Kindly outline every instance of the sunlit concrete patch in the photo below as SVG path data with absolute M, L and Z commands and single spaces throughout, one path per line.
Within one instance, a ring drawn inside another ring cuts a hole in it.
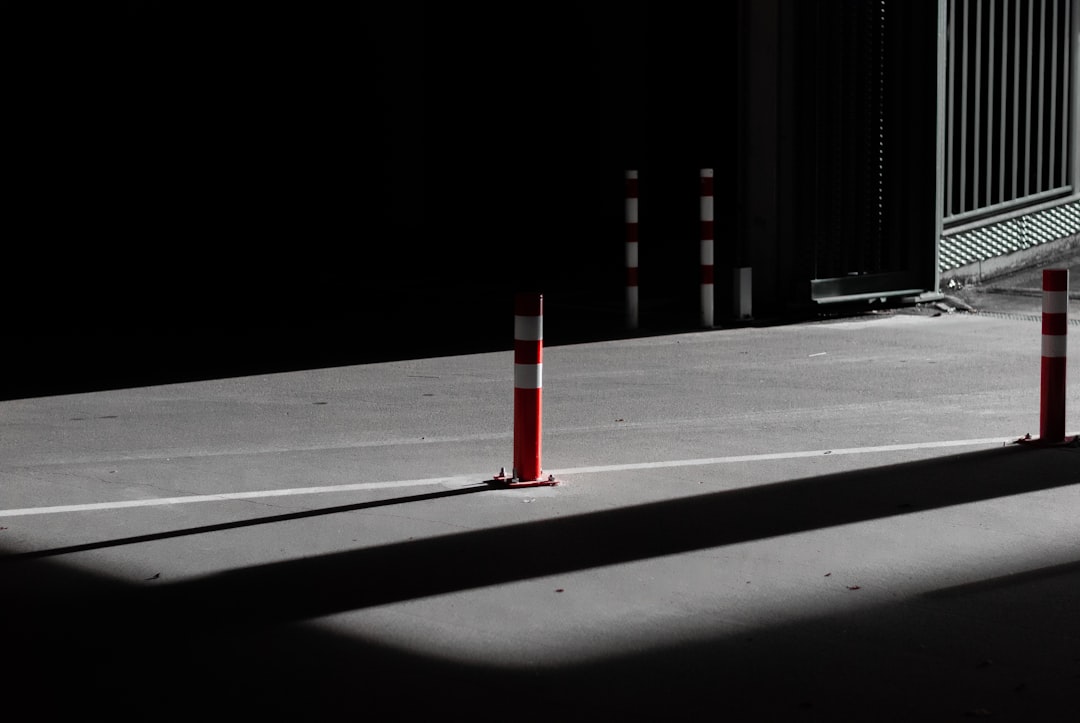
M 773 629 L 794 629 L 808 621 L 871 615 L 886 608 L 892 617 L 930 617 L 942 626 L 977 627 L 991 624 L 985 609 L 969 610 L 941 602 L 934 592 L 979 581 L 1077 561 L 1073 520 L 1080 511 L 1080 491 L 1070 487 L 910 514 L 548 576 L 326 616 L 310 624 L 344 635 L 395 647 L 428 658 L 514 670 L 547 669 L 613 660 L 710 640 L 747 640 Z M 898 649 L 879 649 L 879 655 L 924 654 L 942 642 L 936 631 L 914 629 L 889 643 Z M 1055 636 L 1054 620 L 1028 622 L 1030 636 Z M 791 645 L 835 645 L 835 640 L 794 640 Z
M 152 579 L 154 585 L 169 584 L 296 559 L 311 559 L 345 550 L 395 544 L 414 539 L 470 531 L 477 525 L 474 519 L 451 512 L 468 504 L 464 498 L 488 491 L 487 485 L 480 483 L 462 486 L 440 485 L 365 488 L 361 491 L 327 492 L 311 495 L 221 499 L 199 505 L 172 504 L 0 518 L 0 541 L 4 547 L 0 564 L 58 563 L 134 583 Z
M 127 500 L 0 510 L 0 517 L 17 517 L 35 515 L 85 512 L 145 507 L 217 502 L 338 493 L 415 487 L 446 486 L 463 487 L 477 484 L 475 475 L 459 477 L 433 478 L 414 480 L 400 480 L 388 482 L 365 482 L 340 485 L 262 490 L 247 492 L 225 492 L 206 495 L 190 495 L 174 497 L 154 497 L 132 500 Z

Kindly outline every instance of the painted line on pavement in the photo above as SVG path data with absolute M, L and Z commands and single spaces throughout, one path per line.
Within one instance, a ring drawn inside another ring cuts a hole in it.
M 558 469 L 554 472 L 562 475 L 571 474 L 625 471 L 635 470 L 723 464 L 743 462 L 780 460 L 835 455 L 870 454 L 877 453 L 994 444 L 998 445 L 1015 441 L 1015 438 L 986 438 L 982 439 L 959 440 L 849 448 L 720 457 L 670 461 L 650 463 L 639 463 Z
M 219 501 L 241 500 L 274 497 L 401 488 L 419 486 L 445 485 L 465 487 L 469 484 L 476 484 L 476 477 L 457 476 L 451 477 L 364 483 L 243 492 L 119 501 L 17 509 L 0 510 L 0 517 L 92 511 Z
M 439 485 L 460 486 L 476 485 L 483 474 L 447 477 L 268 490 L 94 503 L 0 510 L 0 517 L 8 517 L 117 509 L 291 496 Z M 882 453 L 970 446 L 999 445 L 1010 443 L 1016 438 L 989 438 L 818 450 L 692 459 L 565 468 L 551 471 L 558 476 L 577 474 L 612 472 L 794 459 L 827 456 Z

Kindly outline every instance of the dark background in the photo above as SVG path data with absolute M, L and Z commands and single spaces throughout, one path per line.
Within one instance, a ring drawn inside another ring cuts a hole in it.
M 884 272 L 919 274 L 932 267 L 935 16 L 932 6 L 889 4 L 884 40 L 873 34 L 880 4 L 854 0 L 693 3 L 520 3 L 504 6 L 410 2 L 345 6 L 275 2 L 16 3 L 3 12 L 18 38 L 9 96 L 7 272 L 0 299 L 6 310 L 4 397 L 511 347 L 514 293 L 544 293 L 546 344 L 625 335 L 624 172 L 640 172 L 640 334 L 699 329 L 699 170 L 715 169 L 716 323 L 737 322 L 731 303 L 731 270 L 754 266 L 754 316 L 771 320 L 810 305 L 810 278 Z M 884 219 L 868 226 L 856 210 L 880 208 L 874 180 L 879 106 L 888 111 Z M 860 92 L 884 41 L 887 98 Z M 821 169 L 842 156 L 851 184 L 821 183 Z M 864 253 L 866 227 L 876 232 L 877 257 Z
M 357 361 L 399 354 L 423 341 L 431 352 L 511 343 L 513 293 L 540 290 L 551 309 L 565 308 L 579 335 L 609 334 L 621 326 L 624 270 L 623 172 L 638 167 L 651 200 L 641 211 L 643 296 L 654 326 L 675 327 L 690 322 L 697 299 L 697 169 L 718 165 L 718 197 L 734 187 L 731 144 L 735 9 L 658 8 L 648 2 L 516 4 L 510 7 L 401 3 L 330 6 L 278 3 L 135 2 L 42 7 L 10 16 L 23 33 L 13 111 L 19 128 L 12 145 L 8 279 L 3 294 L 9 313 L 9 361 L 24 386 L 35 376 L 59 389 L 76 375 L 92 385 Z

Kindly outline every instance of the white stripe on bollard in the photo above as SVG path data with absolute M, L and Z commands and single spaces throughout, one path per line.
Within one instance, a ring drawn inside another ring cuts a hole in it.
M 514 383 L 516 389 L 534 389 L 538 390 L 542 388 L 542 364 L 515 364 L 514 371 Z
M 1067 354 L 1067 337 L 1063 335 L 1042 335 L 1042 356 L 1046 358 L 1066 358 Z

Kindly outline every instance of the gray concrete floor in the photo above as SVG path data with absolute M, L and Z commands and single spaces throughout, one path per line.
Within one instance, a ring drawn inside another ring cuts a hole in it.
M 721 329 L 545 347 L 543 462 L 558 486 L 503 490 L 488 483 L 500 467 L 512 465 L 512 353 L 496 351 L 0 401 L 0 587 L 8 704 L 35 705 L 36 721 L 82 715 L 145 720 L 216 717 L 321 720 L 460 718 L 514 720 L 656 719 L 679 720 L 1061 720 L 1075 717 L 1080 686 L 1080 448 L 1013 444 L 1039 426 L 1039 298 L 967 289 L 969 311 L 949 303 L 778 326 Z M 1069 434 L 1077 433 L 1074 384 L 1068 392 Z

